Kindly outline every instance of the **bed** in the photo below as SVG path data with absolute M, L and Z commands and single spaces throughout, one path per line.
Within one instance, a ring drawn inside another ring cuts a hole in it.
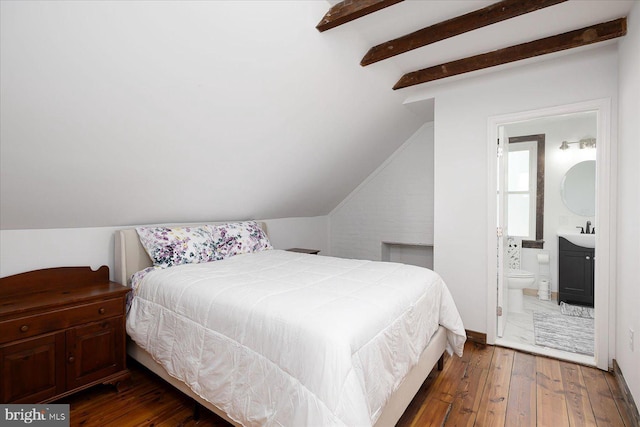
M 209 262 L 191 262 L 155 268 L 137 230 L 133 228 L 116 231 L 115 239 L 116 281 L 134 287 L 127 323 L 129 355 L 193 399 L 234 425 L 394 426 L 428 375 L 446 350 L 461 355 L 465 339 L 465 331 L 450 294 L 439 276 L 427 269 L 399 264 L 336 258 L 277 250 L 270 246 Z M 265 223 L 254 223 L 266 234 Z M 228 226 L 224 224 L 210 224 L 206 227 Z

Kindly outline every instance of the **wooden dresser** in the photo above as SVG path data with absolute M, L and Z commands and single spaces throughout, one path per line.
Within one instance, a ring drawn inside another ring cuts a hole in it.
M 63 267 L 32 271 L 0 279 L 0 403 L 46 403 L 99 383 L 109 383 L 116 384 L 130 376 L 126 366 L 125 300 L 129 289 L 109 280 L 109 270 L 106 265 L 95 271 L 88 267 Z

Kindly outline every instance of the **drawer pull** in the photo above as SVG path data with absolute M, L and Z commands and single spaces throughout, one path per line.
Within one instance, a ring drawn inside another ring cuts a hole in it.
M 28 325 L 23 325 L 20 327 L 20 331 L 23 332 L 27 332 L 29 328 Z
M 101 308 L 103 307 L 99 308 L 98 313 L 100 314 L 104 314 L 105 312 L 105 308 Z
M 75 361 L 75 357 L 74 356 L 70 356 L 68 359 L 69 364 L 70 363 L 73 363 Z

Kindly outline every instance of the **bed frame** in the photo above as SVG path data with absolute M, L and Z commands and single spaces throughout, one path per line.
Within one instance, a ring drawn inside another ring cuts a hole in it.
M 397 391 L 392 395 L 376 423 L 375 427 L 395 426 L 398 421 L 429 374 L 437 363 L 439 369 L 442 369 L 441 363 L 446 344 L 446 331 L 440 326 L 421 355 L 418 362 L 410 371 L 404 379 Z M 140 242 L 135 228 L 116 230 L 115 239 L 115 281 L 130 287 L 129 279 L 133 273 L 151 266 L 152 262 Z M 127 354 L 176 388 L 233 425 L 240 426 L 237 422 L 231 420 L 225 412 L 195 393 L 184 383 L 168 374 L 166 370 L 152 358 L 152 356 L 128 338 L 127 347 Z M 259 223 L 263 230 L 267 232 L 265 223 Z M 198 224 L 188 224 L 193 227 Z

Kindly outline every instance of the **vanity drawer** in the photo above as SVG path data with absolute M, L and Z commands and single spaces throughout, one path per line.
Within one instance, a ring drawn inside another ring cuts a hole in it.
M 77 325 L 108 318 L 115 316 L 124 314 L 124 298 L 116 298 L 107 300 L 41 314 L 37 314 L 16 319 L 0 322 L 0 344 L 70 327 Z

